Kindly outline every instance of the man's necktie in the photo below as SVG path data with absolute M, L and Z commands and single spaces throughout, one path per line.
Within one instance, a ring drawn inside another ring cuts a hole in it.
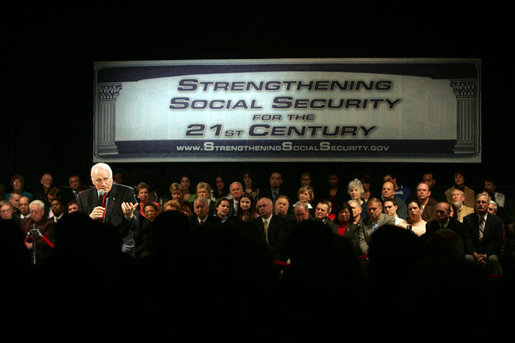
M 479 225 L 479 239 L 481 240 L 483 237 L 485 226 L 485 221 L 484 217 L 481 217 Z
M 102 195 L 102 207 L 104 208 L 104 212 L 100 220 L 102 223 L 103 221 L 105 216 L 106 208 L 106 203 L 107 193 L 104 193 L 103 197 Z
M 268 233 L 268 229 L 269 223 L 268 225 L 268 220 L 264 220 L 263 224 L 264 226 L 265 239 L 267 244 L 268 246 L 269 244 Z

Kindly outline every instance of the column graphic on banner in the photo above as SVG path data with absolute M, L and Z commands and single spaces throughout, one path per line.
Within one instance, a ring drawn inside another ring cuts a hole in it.
M 479 140 L 477 136 L 479 132 L 477 114 L 476 90 L 477 86 L 475 80 L 451 80 L 450 84 L 457 98 L 457 143 L 454 150 L 455 154 L 470 154 L 477 151 L 476 141 Z
M 122 84 L 109 84 L 105 85 L 99 85 L 98 90 L 98 98 L 96 118 L 97 138 L 97 150 L 99 154 L 112 155 L 118 154 L 118 149 L 115 142 L 115 126 L 116 110 L 115 108 L 116 100 L 122 88 Z

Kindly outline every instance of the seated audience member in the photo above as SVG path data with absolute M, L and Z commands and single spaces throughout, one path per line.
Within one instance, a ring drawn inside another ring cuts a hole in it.
M 340 177 L 335 173 L 329 173 L 327 180 L 327 188 L 318 199 L 326 199 L 330 201 L 331 207 L 330 211 L 336 210 L 337 206 L 343 203 L 348 199 L 347 194 L 342 187 L 340 181 Z M 329 215 L 333 215 L 334 219 L 334 213 L 330 212 Z
M 170 211 L 178 211 L 180 212 L 182 208 L 180 201 L 176 199 L 171 199 L 173 200 L 169 200 L 163 204 L 163 212 Z
M 260 194 L 260 189 L 255 183 L 255 178 L 253 173 L 249 170 L 244 170 L 242 173 L 242 181 L 241 183 L 243 192 L 249 194 L 255 199 L 259 198 Z
M 488 212 L 493 215 L 498 215 L 498 208 L 499 208 L 497 203 L 493 200 L 489 200 L 488 205 Z
M 501 248 L 503 244 L 503 223 L 500 217 L 488 213 L 488 194 L 484 193 L 480 193 L 476 196 L 475 213 L 468 215 L 463 219 L 463 223 L 467 228 L 468 238 L 465 242 L 466 259 L 481 266 L 485 267 L 490 275 L 502 276 L 503 273 L 499 257 Z
M 310 186 L 301 186 L 298 191 L 297 193 L 297 197 L 298 201 L 292 206 L 294 207 L 299 203 L 301 202 L 305 204 L 308 208 L 310 212 L 314 212 L 314 208 L 311 204 L 315 198 L 314 191 L 312 187 Z
M 179 183 L 175 182 L 174 182 L 170 185 L 169 190 L 170 196 L 169 200 L 176 200 L 180 202 L 182 202 L 184 197 L 183 191 L 181 186 Z
M 41 178 L 40 181 L 41 187 L 34 194 L 33 200 L 34 199 L 42 200 L 45 205 L 45 206 L 49 203 L 47 194 L 49 192 L 53 185 L 53 176 L 49 173 L 44 173 Z
M 144 206 L 146 203 L 150 202 L 150 187 L 147 183 L 143 182 L 140 182 L 136 187 L 136 194 L 139 204 L 139 213 L 140 217 L 145 217 Z M 160 208 L 159 203 L 155 202 L 154 202 L 159 212 Z
M 215 201 L 213 197 L 212 199 L 212 193 L 211 186 L 206 182 L 199 182 L 196 187 L 196 197 L 199 198 L 203 198 L 207 200 L 210 215 L 214 215 L 215 213 Z
M 251 222 L 255 220 L 259 216 L 256 211 L 255 198 L 249 193 L 243 193 L 240 198 L 238 204 L 238 208 L 235 215 L 238 219 L 244 222 Z
M 18 217 L 20 212 L 19 209 L 19 202 L 22 196 L 20 192 L 16 190 L 11 192 L 8 199 L 9 203 L 13 206 L 14 215 Z
M 229 213 L 230 203 L 228 199 L 224 197 L 222 197 L 217 200 L 214 205 L 214 215 L 218 217 L 220 220 L 221 224 L 234 224 L 235 220 L 235 216 L 229 216 Z
M 406 221 L 407 220 L 402 219 L 398 217 L 397 212 L 398 207 L 396 202 L 394 198 L 387 198 L 383 200 L 383 204 L 384 212 L 387 215 L 394 217 L 395 221 L 395 225 L 404 228 L 408 225 Z
M 355 200 L 359 203 L 362 209 L 361 216 L 364 219 L 368 217 L 368 211 L 367 213 L 366 203 L 364 200 L 364 196 L 365 190 L 362 183 L 359 179 L 356 178 L 354 179 L 348 183 L 348 193 L 350 197 L 350 199 Z
M 419 182 L 416 188 L 416 196 L 420 205 L 422 218 L 426 222 L 435 218 L 436 218 L 436 209 L 437 201 L 431 197 L 431 192 L 428 185 L 423 182 Z
M 243 190 L 243 186 L 241 182 L 235 181 L 229 185 L 230 195 L 226 198 L 230 199 L 230 215 L 232 215 L 238 211 L 239 203 L 239 201 L 244 191 Z
M 273 203 L 271 199 L 262 196 L 257 202 L 257 208 L 259 217 L 254 220 L 254 224 L 256 225 L 258 235 L 262 240 L 270 249 L 274 259 L 284 261 L 286 258 L 284 250 L 284 246 L 288 233 L 288 228 L 286 220 L 273 214 Z
M 368 218 L 363 221 L 363 230 L 360 230 L 359 233 L 360 255 L 364 255 L 368 253 L 369 246 L 371 237 L 374 232 L 381 227 L 386 225 L 393 226 L 395 225 L 395 219 L 392 217 L 383 213 L 383 209 L 382 204 L 380 200 L 376 198 L 372 198 L 367 202 Z
M 12 205 L 7 201 L 4 200 L 0 201 L 0 216 L 2 220 L 13 220 L 15 217 L 14 213 L 14 209 Z
M 134 237 L 136 246 L 135 254 L 137 259 L 144 258 L 150 253 L 153 228 L 152 224 L 156 218 L 159 214 L 159 209 L 155 203 L 149 201 L 141 205 L 143 209 L 144 216 L 140 217 L 140 223 L 139 227 L 135 229 Z
M 383 184 L 381 192 L 381 201 L 384 201 L 384 199 L 388 199 L 392 198 L 396 201 L 397 207 L 398 205 L 397 213 L 400 218 L 405 219 L 407 218 L 407 211 L 406 204 L 402 199 L 394 197 L 394 185 L 391 181 L 387 181 L 383 183 Z
M 406 221 L 408 225 L 406 228 L 410 231 L 414 232 L 419 237 L 426 233 L 426 221 L 422 219 L 422 215 L 420 205 L 417 200 L 414 199 L 408 202 L 408 217 Z
M 196 195 L 195 193 L 191 194 L 191 180 L 189 176 L 185 175 L 184 174 L 181 178 L 179 183 L 181 187 L 183 196 L 183 200 L 186 201 L 192 202 L 196 199 Z
M 451 202 L 453 209 L 453 217 L 457 219 L 458 221 L 463 222 L 463 218 L 468 215 L 474 212 L 474 208 L 469 206 L 465 205 L 465 194 L 462 190 L 458 189 L 454 189 L 451 193 L 452 200 Z
M 463 191 L 465 197 L 464 204 L 469 207 L 473 208 L 475 205 L 475 192 L 465 184 L 465 178 L 464 173 L 460 171 L 456 171 L 454 174 L 454 186 L 451 187 L 444 192 L 447 202 L 452 203 L 452 191 L 455 189 L 459 189 Z
M 18 202 L 19 216 L 20 219 L 29 218 L 30 216 L 30 209 L 29 207 L 30 201 L 28 197 L 22 196 Z
M 401 184 L 400 186 L 398 183 L 397 177 L 393 172 L 389 172 L 383 176 L 383 181 L 389 181 L 393 183 L 394 187 L 394 197 L 400 198 L 402 201 L 406 202 L 411 194 L 411 190 L 407 187 L 405 187 Z
M 496 214 L 502 218 L 503 216 L 504 218 L 504 210 L 506 199 L 505 201 L 505 196 L 504 194 L 497 191 L 497 186 L 496 182 L 494 178 L 487 178 L 484 182 L 484 192 L 488 193 L 490 195 L 491 199 L 491 200 L 495 202 L 496 212 Z
M 296 224 L 307 220 L 311 220 L 311 217 L 310 212 L 308 207 L 305 203 L 299 202 L 297 203 L 296 203 L 294 207 L 295 221 Z
M 312 175 L 311 172 L 307 171 L 303 171 L 300 175 L 300 179 L 299 181 L 300 187 L 307 186 L 313 187 L 312 183 L 313 183 Z
M 312 220 L 319 221 L 320 221 L 329 227 L 334 234 L 338 234 L 338 226 L 333 220 L 329 218 L 329 216 L 331 212 L 331 202 L 327 200 L 320 200 L 316 206 L 315 210 L 314 219 Z
M 196 198 L 193 203 L 193 207 L 194 215 L 190 217 L 190 224 L 193 229 L 197 229 L 203 227 L 208 227 L 220 224 L 220 220 L 217 216 L 209 215 L 209 208 L 208 204 L 207 199 L 203 198 Z
M 67 205 L 67 212 L 68 214 L 79 211 L 78 210 L 78 201 L 76 200 L 71 200 Z
M 260 191 L 259 197 L 265 197 L 271 199 L 274 204 L 279 195 L 289 195 L 289 191 L 284 185 L 284 181 L 282 172 L 277 171 L 273 171 L 270 175 L 268 181 L 268 187 L 263 187 Z
M 291 213 L 290 209 L 289 200 L 288 196 L 284 195 L 280 195 L 277 199 L 274 206 L 274 214 L 285 219 L 286 221 L 291 222 L 295 220 L 295 216 Z
M 53 199 L 50 204 L 51 207 L 51 211 L 53 215 L 50 219 L 54 221 L 56 223 L 64 216 L 65 212 L 64 206 L 61 201 L 60 199 Z
M 31 250 L 33 247 L 34 238 L 36 243 L 36 259 L 39 260 L 48 256 L 51 250 L 53 243 L 53 236 L 56 223 L 52 220 L 46 218 L 44 204 L 41 200 L 34 200 L 29 205 L 31 214 L 30 218 L 24 219 L 20 221 L 20 227 L 23 233 L 28 237 L 31 232 L 32 226 L 34 225 L 38 232 L 36 238 L 32 237 L 25 242 L 27 249 Z
M 21 195 L 26 197 L 29 198 L 29 202 L 33 200 L 33 194 L 29 192 L 24 189 L 24 183 L 25 181 L 23 176 L 19 174 L 17 174 L 11 177 L 11 191 L 18 191 Z M 5 196 L 5 200 L 9 200 L 9 197 L 10 193 L 6 193 Z
M 216 200 L 222 197 L 226 197 L 229 193 L 228 188 L 227 188 L 223 177 L 219 175 L 215 179 L 215 188 L 212 192 L 212 197 Z
M 183 201 L 180 203 L 181 207 L 180 212 L 184 215 L 188 217 L 192 217 L 194 214 L 193 205 L 194 204 L 188 201 Z
M 429 171 L 423 173 L 422 178 L 422 182 L 426 183 L 429 187 L 429 189 L 431 192 L 431 197 L 435 199 L 435 200 L 439 202 L 443 202 L 447 200 L 446 199 L 444 192 L 436 185 L 436 178 L 435 178 L 433 173 Z
M 435 233 L 441 229 L 448 229 L 457 233 L 464 243 L 467 236 L 466 229 L 463 223 L 459 221 L 451 216 L 451 205 L 445 202 L 438 202 L 436 209 L 436 218 L 427 222 L 426 225 L 426 235 L 430 235 Z
M 348 203 L 344 203 L 337 213 L 337 219 L 336 223 L 338 226 L 338 230 L 337 234 L 340 236 L 344 236 L 346 230 L 352 226 L 355 225 L 351 207 Z

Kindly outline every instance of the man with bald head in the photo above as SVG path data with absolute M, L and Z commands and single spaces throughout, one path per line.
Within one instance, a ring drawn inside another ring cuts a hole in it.
M 426 234 L 429 235 L 434 233 L 440 229 L 449 229 L 456 232 L 460 237 L 464 243 L 467 238 L 464 224 L 459 221 L 451 216 L 451 205 L 446 202 L 438 202 L 435 209 L 436 214 L 436 218 L 431 220 L 426 223 Z
M 128 186 L 113 183 L 113 174 L 109 165 L 104 163 L 97 163 L 91 169 L 91 181 L 94 187 L 82 192 L 78 197 L 78 205 L 79 211 L 88 214 L 91 219 L 112 225 L 115 229 L 122 242 L 122 251 L 134 257 L 135 251 L 134 231 L 139 224 L 138 211 L 135 211 L 138 205 L 138 202 L 133 188 Z

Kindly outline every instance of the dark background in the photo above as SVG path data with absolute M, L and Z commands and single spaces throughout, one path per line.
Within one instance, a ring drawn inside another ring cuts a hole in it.
M 468 184 L 479 190 L 486 175 L 497 176 L 500 190 L 510 194 L 515 187 L 510 168 L 511 153 L 513 84 L 514 70 L 509 49 L 512 32 L 508 10 L 491 6 L 478 6 L 468 2 L 416 2 L 416 7 L 401 1 L 363 1 L 359 4 L 343 2 L 318 1 L 312 3 L 265 1 L 249 3 L 207 5 L 197 2 L 193 5 L 162 1 L 147 1 L 136 4 L 120 1 L 75 5 L 71 8 L 45 4 L 16 5 L 4 14 L 6 20 L 1 23 L 3 80 L 1 125 L 2 131 L 0 182 L 8 185 L 11 176 L 16 173 L 24 174 L 29 190 L 38 187 L 41 174 L 48 171 L 53 174 L 56 185 L 66 185 L 69 174 L 78 173 L 89 185 L 89 170 L 92 163 L 93 61 L 126 60 L 305 58 L 444 57 L 482 58 L 482 163 L 468 164 L 430 163 L 255 163 L 146 163 L 112 164 L 113 170 L 124 172 L 128 185 L 144 181 L 165 192 L 171 182 L 178 180 L 183 173 L 191 174 L 194 183 L 201 181 L 213 182 L 216 173 L 220 173 L 230 180 L 238 178 L 242 169 L 252 168 L 263 183 L 271 168 L 278 167 L 284 171 L 286 180 L 296 187 L 300 170 L 311 170 L 323 185 L 328 171 L 338 171 L 344 184 L 368 169 L 378 177 L 388 168 L 396 171 L 404 185 L 413 187 L 426 169 L 433 170 L 441 187 L 452 185 L 454 169 L 465 170 Z

